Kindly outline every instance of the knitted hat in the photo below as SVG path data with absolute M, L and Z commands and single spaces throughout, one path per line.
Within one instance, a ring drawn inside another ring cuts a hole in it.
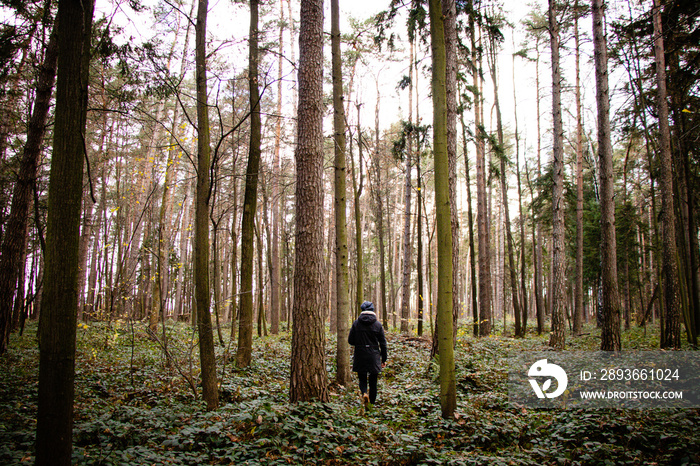
M 363 312 L 366 311 L 374 312 L 375 311 L 373 303 L 368 301 L 362 302 L 361 309 Z

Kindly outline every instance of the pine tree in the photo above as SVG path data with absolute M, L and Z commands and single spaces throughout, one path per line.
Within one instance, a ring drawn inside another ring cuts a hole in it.
M 298 86 L 299 92 L 297 134 L 298 145 L 295 154 L 297 167 L 296 200 L 296 229 L 292 345 L 290 387 L 290 401 L 295 402 L 316 400 L 324 402 L 328 400 L 328 380 L 325 363 L 325 325 L 322 311 L 323 307 L 323 201 L 322 197 L 323 177 L 323 134 L 322 129 L 323 109 L 323 0 L 302 0 L 300 13 Z
M 552 63 L 553 152 L 553 189 L 552 196 L 553 234 L 552 269 L 553 281 L 551 314 L 552 318 L 549 345 L 556 348 L 564 348 L 565 342 L 565 308 L 566 304 L 565 287 L 565 278 L 566 270 L 564 240 L 564 169 L 563 128 L 561 102 L 561 92 L 562 78 L 560 66 L 560 27 L 556 13 L 555 0 L 549 0 L 549 26 Z
M 598 154 L 600 169 L 601 236 L 603 320 L 601 340 L 601 351 L 617 351 L 621 350 L 620 331 L 620 313 L 617 280 L 617 253 L 615 223 L 614 178 L 609 115 L 610 111 L 607 63 L 607 43 L 604 33 L 603 20 L 604 4 L 603 0 L 592 0 L 594 51 L 596 82 L 596 97 L 598 113 Z

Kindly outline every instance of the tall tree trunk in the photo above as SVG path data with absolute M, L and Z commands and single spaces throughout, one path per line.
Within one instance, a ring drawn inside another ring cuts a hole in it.
M 596 96 L 598 115 L 598 151 L 600 178 L 602 282 L 602 315 L 603 319 L 601 347 L 602 351 L 617 351 L 621 350 L 620 329 L 620 310 L 618 290 L 616 236 L 615 225 L 614 177 L 609 115 L 610 111 L 607 62 L 607 42 L 604 33 L 604 0 L 592 0 L 594 51 L 596 82 Z
M 327 254 L 324 260 L 323 288 L 324 292 L 323 309 L 324 309 L 323 318 L 324 322 L 329 320 L 330 314 L 334 313 L 336 309 L 335 299 L 333 296 L 335 292 L 335 275 L 334 262 L 335 250 L 334 245 L 336 236 L 335 233 L 335 225 L 334 216 L 332 213 L 324 217 L 324 226 L 327 219 L 328 226 L 323 228 L 326 244 L 324 250 Z M 329 176 L 328 187 L 324 186 L 323 191 L 325 204 L 325 191 L 333 189 L 334 179 Z M 331 332 L 337 332 L 336 326 L 337 322 L 333 322 L 332 328 Z
M 280 0 L 280 5 L 278 57 L 277 116 L 275 130 L 275 141 L 272 174 L 272 214 L 271 275 L 270 293 L 271 299 L 271 334 L 278 334 L 280 317 L 281 266 L 280 259 L 280 214 L 281 206 L 280 183 L 280 155 L 282 131 L 282 107 L 284 48 L 284 11 L 283 4 L 284 0 Z
M 520 256 L 521 290 L 521 323 L 520 332 L 515 334 L 518 337 L 525 337 L 527 332 L 528 308 L 528 302 L 526 281 L 526 258 L 525 235 L 525 217 L 523 213 L 522 200 L 522 185 L 519 156 L 520 158 L 520 139 L 518 123 L 517 104 L 517 96 L 515 82 L 515 54 L 512 55 L 513 85 L 514 123 L 516 151 L 515 157 L 516 161 L 516 171 L 518 191 L 518 202 L 520 222 L 520 243 L 521 241 Z
M 219 343 L 222 347 L 225 346 L 221 329 L 221 321 L 220 317 L 221 313 L 222 293 L 221 289 L 222 285 L 221 275 L 221 261 L 220 256 L 221 252 L 221 248 L 219 240 L 219 227 L 221 220 L 215 221 L 213 211 L 211 216 L 212 230 L 212 242 L 211 246 L 212 256 L 213 284 L 214 306 L 214 312 L 217 335 Z M 211 206 L 214 207 L 215 201 L 214 199 Z M 213 189 L 217 189 L 215 186 Z
M 661 338 L 661 348 L 680 348 L 680 288 L 678 272 L 678 253 L 676 243 L 673 190 L 672 155 L 671 150 L 668 107 L 666 85 L 666 72 L 664 50 L 663 33 L 659 0 L 654 0 L 653 12 L 654 44 L 657 84 L 657 109 L 659 121 L 659 147 L 660 185 L 662 201 L 661 206 L 662 240 L 663 244 L 662 253 L 662 265 L 664 308 L 664 326 Z
M 11 316 L 15 290 L 17 289 L 20 270 L 24 265 L 22 256 L 27 244 L 27 228 L 41 151 L 56 73 L 56 67 L 58 52 L 57 27 L 55 24 L 51 33 L 37 81 L 36 94 L 33 111 L 28 126 L 27 137 L 20 163 L 18 177 L 14 187 L 9 216 L 6 222 L 2 243 L 2 252 L 0 256 L 0 355 L 5 352 L 12 327 Z
M 127 196 L 124 202 L 127 222 L 129 226 L 130 235 L 125 256 L 119 256 L 124 263 L 120 279 L 125 286 L 122 288 L 123 300 L 128 314 L 139 319 L 146 315 L 133 314 L 134 296 L 138 296 L 144 283 L 139 280 L 136 269 L 140 266 L 140 258 L 146 253 L 145 246 L 149 240 L 151 221 L 151 216 L 147 214 L 151 207 L 150 194 L 153 188 L 152 184 L 155 161 L 155 149 L 162 129 L 162 125 L 156 125 L 153 131 L 147 126 L 142 129 L 151 133 L 146 146 L 146 153 L 136 170 L 142 174 L 138 179 L 137 186 L 133 197 Z M 164 102 L 159 102 L 157 107 L 155 121 L 160 121 L 164 113 Z
M 331 27 L 332 61 L 333 101 L 334 108 L 335 200 L 335 231 L 336 235 L 335 254 L 335 275 L 337 315 L 337 362 L 336 383 L 345 386 L 350 382 L 350 353 L 347 339 L 350 313 L 349 300 L 348 245 L 346 219 L 346 156 L 345 152 L 346 142 L 345 114 L 343 104 L 342 58 L 340 47 L 340 23 L 339 0 L 331 0 Z
M 518 285 L 515 268 L 513 239 L 511 229 L 507 191 L 506 174 L 506 161 L 502 119 L 498 88 L 497 63 L 497 46 L 493 37 L 490 38 L 491 44 L 490 50 L 491 62 L 491 75 L 494 88 L 494 102 L 496 110 L 497 130 L 501 175 L 501 191 L 505 224 L 505 235 L 508 259 L 508 266 L 510 278 L 511 295 L 515 319 L 515 336 L 520 335 L 522 331 L 521 313 L 520 309 Z M 504 324 L 506 310 L 504 305 Z
M 267 245 L 266 263 L 268 276 L 271 284 L 272 280 L 272 274 L 273 270 L 272 263 L 272 258 L 270 253 L 272 240 L 270 216 L 269 213 L 271 211 L 270 207 L 268 190 L 263 188 L 263 204 L 260 210 L 263 218 L 263 226 L 260 228 L 264 229 L 265 238 Z M 268 305 L 265 311 L 265 319 L 264 336 L 268 335 L 267 329 L 268 317 L 271 317 L 271 293 L 268 291 L 268 296 L 266 301 Z M 268 186 L 263 173 L 262 182 L 263 186 Z M 264 290 L 264 283 L 261 282 L 260 288 Z M 263 232 L 259 233 L 262 235 Z
M 667 91 L 670 96 L 671 118 L 674 122 L 675 144 L 672 153 L 674 157 L 674 181 L 675 185 L 677 221 L 678 228 L 677 245 L 679 256 L 679 284 L 681 288 L 682 318 L 686 331 L 688 342 L 697 346 L 698 328 L 700 324 L 700 247 L 698 243 L 698 216 L 694 214 L 697 210 L 697 196 L 695 192 L 697 176 L 694 172 L 691 155 L 694 142 L 689 136 L 692 132 L 692 122 L 687 111 L 691 97 L 680 82 L 675 76 L 683 76 L 685 72 L 684 67 L 680 62 L 678 46 L 668 54 L 669 82 Z M 673 29 L 666 32 L 666 37 L 669 42 L 678 42 L 677 36 L 679 32 Z M 671 4 L 667 4 L 666 9 L 672 15 Z
M 40 354 L 35 465 L 71 465 L 77 310 L 78 303 L 79 233 L 83 189 L 84 141 L 88 86 L 87 75 L 94 4 L 92 0 L 60 0 L 58 8 L 58 55 L 56 97 L 56 114 L 50 175 L 45 260 L 45 268 L 40 329 Z
M 445 40 L 443 20 L 444 16 L 440 0 L 430 0 L 429 7 L 431 35 L 432 65 L 433 125 L 433 142 L 435 162 L 435 178 L 438 248 L 438 311 L 440 378 L 440 394 L 442 417 L 448 419 L 453 417 L 456 406 L 456 390 L 454 357 L 452 299 L 453 290 L 452 275 L 452 235 L 449 178 L 450 174 L 447 145 L 446 63 Z
M 413 144 L 415 128 L 413 126 L 413 94 L 414 84 L 413 79 L 414 75 L 413 71 L 414 53 L 414 41 L 410 40 L 409 88 L 409 122 L 410 130 L 408 136 L 408 143 L 405 155 L 404 211 L 403 212 L 403 250 L 402 283 L 401 288 L 402 292 L 400 330 L 403 333 L 408 333 L 409 329 L 410 309 L 410 283 L 411 261 L 411 227 L 410 223 L 411 211 L 411 161 L 413 154 Z
M 87 264 L 90 240 L 94 233 L 93 221 L 94 209 L 92 202 L 90 189 L 84 192 L 83 205 L 84 209 L 82 217 L 79 250 L 79 266 L 78 287 L 79 291 L 78 312 L 78 319 L 84 319 L 85 302 L 86 296 L 85 291 L 88 272 Z M 103 134 L 98 154 L 104 152 L 104 141 L 105 135 Z M 88 182 L 93 183 L 90 179 Z
M 416 157 L 417 185 L 417 216 L 416 220 L 417 230 L 417 302 L 418 319 L 417 335 L 422 336 L 423 332 L 424 310 L 423 256 L 423 238 L 422 229 L 423 231 L 422 220 L 423 216 L 422 207 L 423 202 L 422 181 L 422 177 L 420 160 L 420 156 Z
M 360 110 L 360 105 L 357 103 L 358 125 L 358 138 L 360 150 L 359 165 L 359 184 L 357 178 L 354 157 L 352 153 L 352 144 L 350 149 L 351 173 L 353 187 L 354 201 L 355 226 L 356 252 L 356 267 L 357 271 L 356 284 L 355 309 L 355 313 L 359 313 L 361 304 L 364 300 L 363 294 L 364 284 L 364 262 L 362 240 L 362 218 L 360 204 L 360 200 L 363 189 L 362 155 L 361 148 L 362 144 L 360 139 L 361 127 L 359 120 Z
M 549 345 L 555 348 L 563 349 L 565 345 L 565 308 L 566 304 L 565 289 L 565 277 L 566 271 L 564 235 L 564 169 L 563 128 L 561 104 L 561 85 L 562 81 L 560 65 L 560 27 L 556 15 L 555 0 L 549 0 L 549 26 L 552 61 L 552 101 L 553 123 L 553 181 L 552 204 L 553 225 L 552 242 L 552 312 L 551 331 Z
M 392 326 L 395 328 L 397 327 L 397 286 L 394 278 L 398 276 L 399 250 L 398 243 L 399 239 L 395 230 L 392 230 L 389 236 L 390 238 L 390 246 L 389 263 L 390 277 Z M 387 223 L 392 224 L 392 217 L 390 207 L 390 202 L 387 195 L 387 210 L 389 219 Z
M 108 250 L 104 246 L 109 244 L 108 237 L 108 229 L 106 226 L 108 222 L 106 199 L 107 171 L 103 165 L 101 191 L 101 201 L 100 216 L 102 224 L 105 226 L 102 232 L 102 242 L 95 240 L 95 248 L 100 250 L 105 255 L 101 265 L 102 282 L 101 293 L 96 290 L 97 298 L 94 305 L 95 311 L 99 314 L 104 314 L 106 310 L 108 299 L 111 299 L 112 292 L 111 291 L 112 282 L 111 269 L 111 259 Z M 118 227 L 114 237 L 118 237 Z M 113 132 L 111 132 L 110 137 L 112 136 Z M 112 130 L 115 128 L 112 125 Z
M 454 0 L 442 0 L 442 13 L 443 17 L 446 67 L 446 126 L 447 148 L 449 167 L 449 189 L 451 220 L 453 272 L 453 339 L 456 344 L 459 312 L 462 307 L 461 296 L 459 292 L 460 286 L 460 266 L 459 257 L 460 234 L 457 201 L 457 55 L 456 5 Z
M 411 170 L 412 172 L 411 161 L 412 156 L 409 142 L 409 149 L 406 153 L 405 168 L 406 173 L 404 187 L 404 204 L 403 227 L 403 245 L 402 280 L 402 298 L 400 328 L 401 333 L 409 333 L 410 305 L 410 286 L 411 264 L 411 226 L 410 222 L 411 214 Z
M 180 266 L 178 269 L 178 274 L 176 287 L 175 304 L 175 309 L 174 313 L 178 316 L 182 315 L 183 311 L 186 293 L 185 286 L 186 277 L 184 264 L 189 262 L 188 246 L 189 240 L 189 236 L 188 231 L 190 231 L 192 209 L 188 201 L 186 194 L 182 202 L 182 209 L 179 244 L 180 258 Z M 191 180 L 186 180 L 184 188 L 184 192 L 189 194 L 191 191 Z
M 491 332 L 491 319 L 492 315 L 491 300 L 491 264 L 489 234 L 490 226 L 489 222 L 487 192 L 486 187 L 486 169 L 484 131 L 481 107 L 483 103 L 483 97 L 480 91 L 481 72 L 478 63 L 480 63 L 477 42 L 475 36 L 475 27 L 474 12 L 469 18 L 472 49 L 472 62 L 475 69 L 473 73 L 473 87 L 475 94 L 474 106 L 476 133 L 476 169 L 477 199 L 478 246 L 479 288 L 479 336 L 488 336 Z M 470 1 L 473 9 L 473 0 Z
M 87 296 L 83 308 L 83 313 L 89 318 L 93 318 L 97 310 L 95 298 L 98 281 L 98 276 L 101 272 L 100 259 L 102 256 L 102 244 L 99 235 L 98 225 L 93 225 L 92 251 L 91 253 L 90 266 L 86 269 L 90 272 L 87 281 Z M 99 219 L 103 218 L 106 205 L 104 190 L 97 208 L 97 216 Z M 106 180 L 103 176 L 102 180 L 103 186 Z
M 654 301 L 652 290 L 656 290 L 659 282 L 659 272 L 655 264 L 660 263 L 660 234 L 658 228 L 658 218 L 656 206 L 656 194 L 655 181 L 657 176 L 651 149 L 652 143 L 646 113 L 642 111 L 641 118 L 643 129 L 646 164 L 649 180 L 651 203 L 651 207 L 648 211 L 648 224 L 651 231 L 649 253 L 649 280 L 647 284 L 649 288 L 650 304 L 649 309 Z M 647 108 L 646 96 L 641 87 L 642 78 L 641 55 L 638 44 L 640 41 L 632 40 L 632 58 L 627 69 L 634 69 L 634 78 L 630 70 L 630 83 L 634 83 L 631 87 L 635 100 L 635 105 L 641 108 Z M 629 14 L 632 19 L 631 5 L 628 1 Z M 654 312 L 650 315 L 654 320 Z M 662 301 L 657 299 L 657 305 Z
M 196 27 L 196 77 L 197 99 L 197 147 L 198 153 L 195 222 L 195 258 L 194 263 L 195 285 L 195 299 L 196 303 L 203 396 L 209 410 L 215 410 L 218 406 L 218 387 L 215 363 L 214 345 L 210 309 L 209 256 L 209 202 L 211 197 L 210 158 L 210 143 L 207 92 L 206 59 L 206 25 L 208 0 L 199 0 Z
M 379 241 L 381 294 L 383 327 L 388 328 L 388 318 L 387 303 L 388 299 L 386 287 L 386 265 L 385 238 L 383 198 L 383 188 L 381 174 L 381 168 L 379 162 L 380 141 L 379 118 L 379 112 L 381 97 L 379 90 L 379 83 L 377 79 L 377 95 L 375 109 L 375 153 L 372 162 L 374 166 L 376 174 L 375 195 L 375 203 Z
M 543 260 L 542 247 L 543 239 L 541 222 L 537 221 L 534 227 L 535 249 L 533 256 L 534 266 L 534 285 L 537 325 L 537 329 L 539 336 L 544 332 L 545 318 L 545 308 L 543 288 Z M 536 86 L 536 102 L 537 124 L 537 177 L 541 176 L 542 172 L 541 167 L 541 116 L 540 103 L 541 97 L 539 75 L 540 52 L 539 49 L 539 35 L 536 40 L 536 70 L 535 74 Z
M 236 340 L 236 332 L 238 321 L 238 312 L 237 308 L 238 290 L 238 245 L 239 223 L 238 218 L 239 206 L 238 183 L 238 176 L 233 176 L 231 180 L 232 187 L 230 188 L 233 200 L 231 226 L 230 230 L 232 251 L 230 264 L 231 268 L 230 281 L 231 279 L 231 300 L 230 304 L 231 328 L 230 341 Z M 232 173 L 237 174 L 237 167 L 238 155 L 235 149 L 231 167 Z M 232 108 L 235 108 L 235 99 L 232 97 Z
M 257 306 L 258 310 L 257 317 L 257 329 L 258 337 L 267 336 L 267 325 L 265 308 L 264 287 L 264 281 L 265 269 L 263 265 L 263 246 L 260 228 L 259 215 L 255 227 L 255 236 L 257 247 L 257 263 L 258 289 Z
M 578 0 L 575 0 L 574 15 L 575 58 L 576 62 L 575 90 L 577 127 L 576 138 L 576 254 L 576 269 L 574 295 L 573 334 L 577 335 L 581 333 L 583 310 L 583 131 L 580 75 L 580 38 L 578 25 L 579 21 L 579 7 Z
M 251 364 L 252 352 L 253 322 L 253 272 L 254 250 L 254 224 L 257 207 L 257 190 L 261 149 L 261 124 L 258 81 L 258 0 L 250 0 L 249 63 L 249 104 L 251 109 L 249 159 L 248 160 L 241 232 L 241 263 L 240 274 L 241 278 L 239 307 L 240 319 L 236 363 L 239 368 L 247 367 Z
M 283 247 L 283 256 L 285 259 L 285 270 L 283 288 L 286 290 L 284 304 L 284 320 L 287 324 L 287 329 L 291 330 L 292 319 L 294 283 L 292 278 L 293 270 L 293 264 L 291 256 L 290 233 L 285 226 L 285 222 L 283 221 L 284 240 Z M 284 212 L 281 218 L 284 219 Z
M 97 297 L 98 301 L 100 296 L 97 289 L 98 285 L 98 278 L 102 273 L 101 261 L 104 256 L 107 263 L 103 245 L 108 243 L 101 240 L 99 225 L 103 224 L 105 232 L 107 230 L 106 213 L 106 199 L 107 169 L 104 163 L 101 169 L 100 178 L 101 182 L 100 193 L 100 199 L 98 204 L 95 225 L 93 225 L 93 232 L 91 262 L 88 269 L 89 273 L 87 288 L 87 295 L 83 312 L 91 317 L 95 317 L 99 311 Z M 112 140 L 114 133 L 114 122 L 107 124 L 106 111 L 103 115 L 103 120 L 102 131 L 107 134 L 104 155 L 108 160 L 112 145 Z M 106 277 L 102 277 L 101 284 L 105 282 Z
M 317 400 L 323 402 L 328 401 L 328 381 L 325 362 L 325 327 L 322 310 L 323 292 L 322 287 L 323 265 L 323 205 L 322 201 L 323 171 L 323 0 L 301 0 L 299 47 L 300 52 L 298 77 L 299 87 L 296 162 L 296 240 L 294 285 L 293 320 L 290 385 L 290 401 L 295 402 Z
M 478 300 L 476 266 L 476 260 L 474 236 L 474 230 L 471 189 L 470 172 L 469 162 L 467 148 L 467 132 L 464 117 L 464 111 L 460 114 L 462 129 L 462 136 L 465 165 L 465 171 L 467 190 L 467 199 L 469 238 L 470 264 L 471 278 L 471 291 L 473 326 L 473 334 L 475 337 L 479 335 L 478 314 Z
M 687 158 L 691 150 L 686 148 L 685 135 L 686 131 L 682 115 L 677 109 L 679 105 L 673 92 L 673 85 L 669 85 L 671 97 L 671 118 L 674 122 L 674 131 L 677 135 L 674 139 L 676 149 L 671 151 L 674 161 L 674 194 L 678 200 L 675 202 L 677 219 L 677 241 L 679 280 L 681 296 L 681 308 L 680 317 L 685 328 L 688 342 L 692 343 L 697 337 L 694 320 L 694 282 L 693 255 L 691 249 L 691 238 L 697 238 L 697 231 L 694 226 L 694 217 L 689 210 L 693 203 L 692 185 L 689 181 Z M 669 67 L 671 74 L 670 83 L 673 79 L 673 66 L 677 61 L 673 54 L 669 54 Z

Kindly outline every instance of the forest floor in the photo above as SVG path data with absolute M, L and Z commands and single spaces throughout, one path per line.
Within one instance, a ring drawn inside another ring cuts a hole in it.
M 517 352 L 546 349 L 546 337 L 533 334 L 522 340 L 499 335 L 478 339 L 469 336 L 467 327 L 460 329 L 456 351 L 458 409 L 455 420 L 441 419 L 437 370 L 429 358 L 429 340 L 389 333 L 389 362 L 381 377 L 377 405 L 365 413 L 361 406 L 354 373 L 351 387 L 330 385 L 330 403 L 288 403 L 291 334 L 254 339 L 253 365 L 241 371 L 232 367 L 232 348 L 216 347 L 221 385 L 221 408 L 207 413 L 200 398 L 196 399 L 192 387 L 197 385 L 197 342 L 191 328 L 183 324 L 167 325 L 168 349 L 173 364 L 167 365 L 163 347 L 150 337 L 142 323 L 115 322 L 79 324 L 77 340 L 76 381 L 73 463 L 84 465 L 238 464 L 381 465 L 448 464 L 452 465 L 695 464 L 700 461 L 700 409 L 650 409 L 548 410 L 528 409 L 508 401 L 506 359 Z M 30 324 L 22 337 L 13 335 L 8 353 L 0 358 L 0 464 L 32 464 L 36 423 L 38 364 L 35 324 Z M 658 345 L 658 327 L 623 332 L 624 349 L 652 349 Z M 568 349 L 596 350 L 600 343 L 598 330 L 586 327 L 586 335 L 576 338 L 568 336 Z M 335 339 L 328 339 L 327 363 L 331 379 L 334 375 Z

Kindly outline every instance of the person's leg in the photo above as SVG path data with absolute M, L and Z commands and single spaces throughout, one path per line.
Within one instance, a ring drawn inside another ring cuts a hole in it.
M 377 386 L 378 374 L 369 374 L 369 393 L 370 403 L 374 404 L 376 400 L 377 394 Z
M 367 392 L 367 373 L 365 372 L 358 372 L 359 386 L 361 393 L 363 394 Z

